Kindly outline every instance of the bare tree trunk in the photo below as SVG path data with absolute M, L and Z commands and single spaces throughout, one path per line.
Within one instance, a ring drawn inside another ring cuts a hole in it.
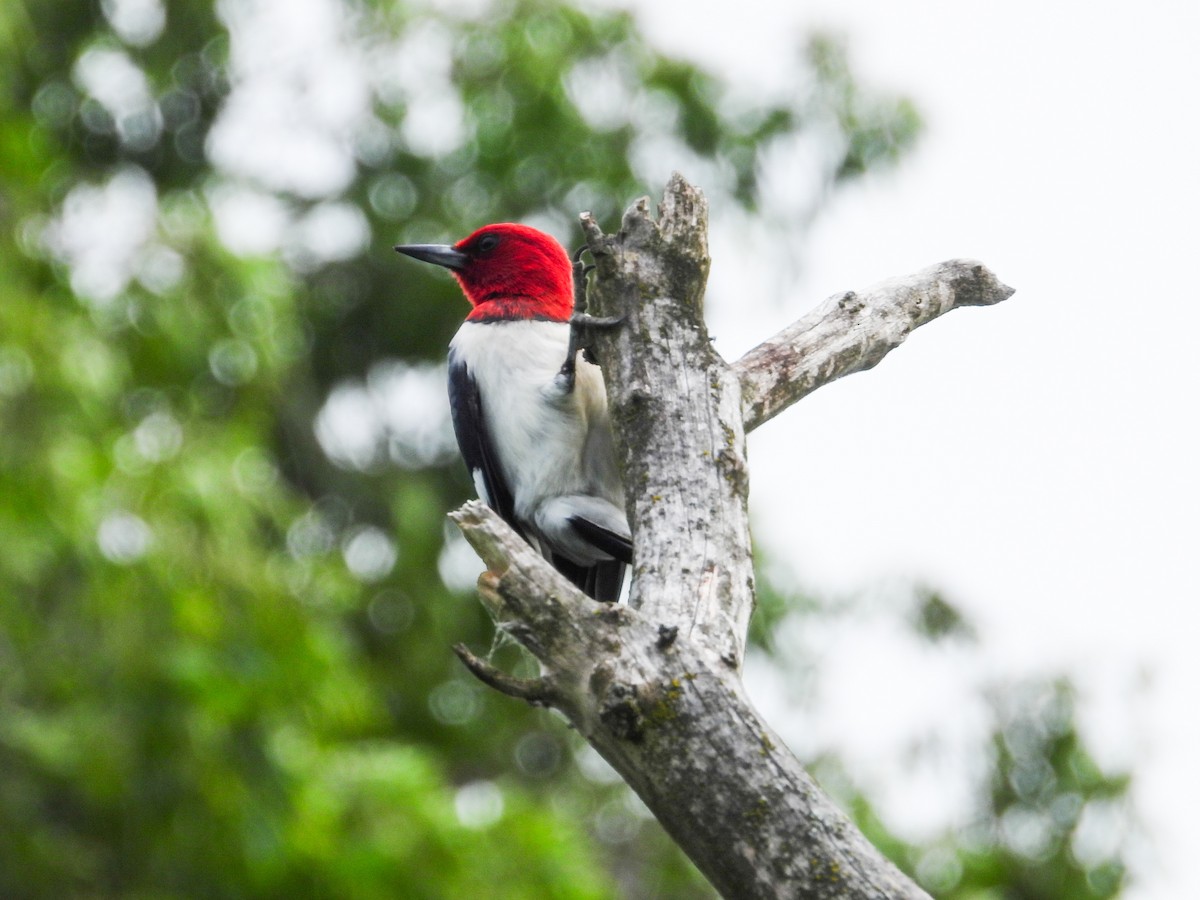
M 754 592 L 747 507 L 748 476 L 744 434 L 820 385 L 874 365 L 913 329 L 958 306 L 995 304 L 1013 293 L 979 263 L 954 260 L 862 292 L 835 297 L 731 366 L 713 350 L 702 318 L 702 302 L 708 269 L 706 202 L 701 194 L 675 174 L 655 222 L 644 199 L 627 211 L 618 235 L 604 235 L 587 213 L 582 222 L 598 270 L 589 298 L 590 312 L 624 318 L 622 327 L 597 333 L 594 349 L 604 370 L 634 533 L 634 565 L 629 606 L 600 607 L 577 591 L 482 503 L 468 503 L 453 516 L 488 567 L 479 582 L 480 597 L 498 625 L 532 652 L 544 667 L 540 679 L 515 680 L 458 646 L 457 652 L 476 675 L 502 692 L 560 710 L 631 786 L 722 895 L 731 898 L 915 898 L 927 895 L 880 854 L 820 789 L 749 704 L 739 680 Z

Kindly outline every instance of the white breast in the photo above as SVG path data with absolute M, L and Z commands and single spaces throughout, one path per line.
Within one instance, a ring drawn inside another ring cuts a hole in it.
M 621 507 L 624 501 L 615 463 L 602 374 L 597 366 L 578 359 L 575 391 L 566 393 L 557 377 L 566 356 L 570 327 L 565 323 L 542 321 L 515 321 L 487 323 L 465 322 L 451 342 L 451 351 L 465 364 L 478 385 L 486 422 L 505 479 L 512 491 L 516 516 L 531 524 L 539 507 L 548 499 L 570 494 L 594 495 Z

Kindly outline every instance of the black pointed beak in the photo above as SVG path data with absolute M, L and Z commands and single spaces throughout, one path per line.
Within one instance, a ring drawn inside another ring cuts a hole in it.
M 398 252 L 422 261 L 428 262 L 454 270 L 462 270 L 468 261 L 468 256 L 450 245 L 428 244 L 412 244 L 408 245 L 397 245 L 393 248 Z

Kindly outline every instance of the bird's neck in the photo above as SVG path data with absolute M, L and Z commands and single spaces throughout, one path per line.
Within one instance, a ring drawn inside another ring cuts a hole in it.
M 526 320 L 568 322 L 573 310 L 573 301 L 569 298 L 549 298 L 507 294 L 505 295 L 490 295 L 475 302 L 473 308 L 467 317 L 467 321 L 484 322 Z

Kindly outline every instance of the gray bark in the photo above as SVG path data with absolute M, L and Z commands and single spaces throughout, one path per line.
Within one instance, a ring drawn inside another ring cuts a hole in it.
M 995 303 L 1012 293 L 978 263 L 953 261 L 863 292 L 838 296 L 730 366 L 711 348 L 701 307 L 708 268 L 706 202 L 677 174 L 669 183 L 657 222 L 643 199 L 626 213 L 619 234 L 605 236 L 587 213 L 583 225 L 597 267 L 588 312 L 624 318 L 621 327 L 594 331 L 593 348 L 604 370 L 634 535 L 634 562 L 629 606 L 599 607 L 568 583 L 482 503 L 470 502 L 452 516 L 488 567 L 479 582 L 479 595 L 498 626 L 526 647 L 542 663 L 542 677 L 523 681 L 501 672 L 460 646 L 455 650 L 477 677 L 507 694 L 558 709 L 625 779 L 723 896 L 741 898 L 915 898 L 927 895 L 882 856 L 824 794 L 749 704 L 739 679 L 754 591 L 748 518 L 745 433 L 825 382 L 874 365 L 914 328 L 957 306 Z

